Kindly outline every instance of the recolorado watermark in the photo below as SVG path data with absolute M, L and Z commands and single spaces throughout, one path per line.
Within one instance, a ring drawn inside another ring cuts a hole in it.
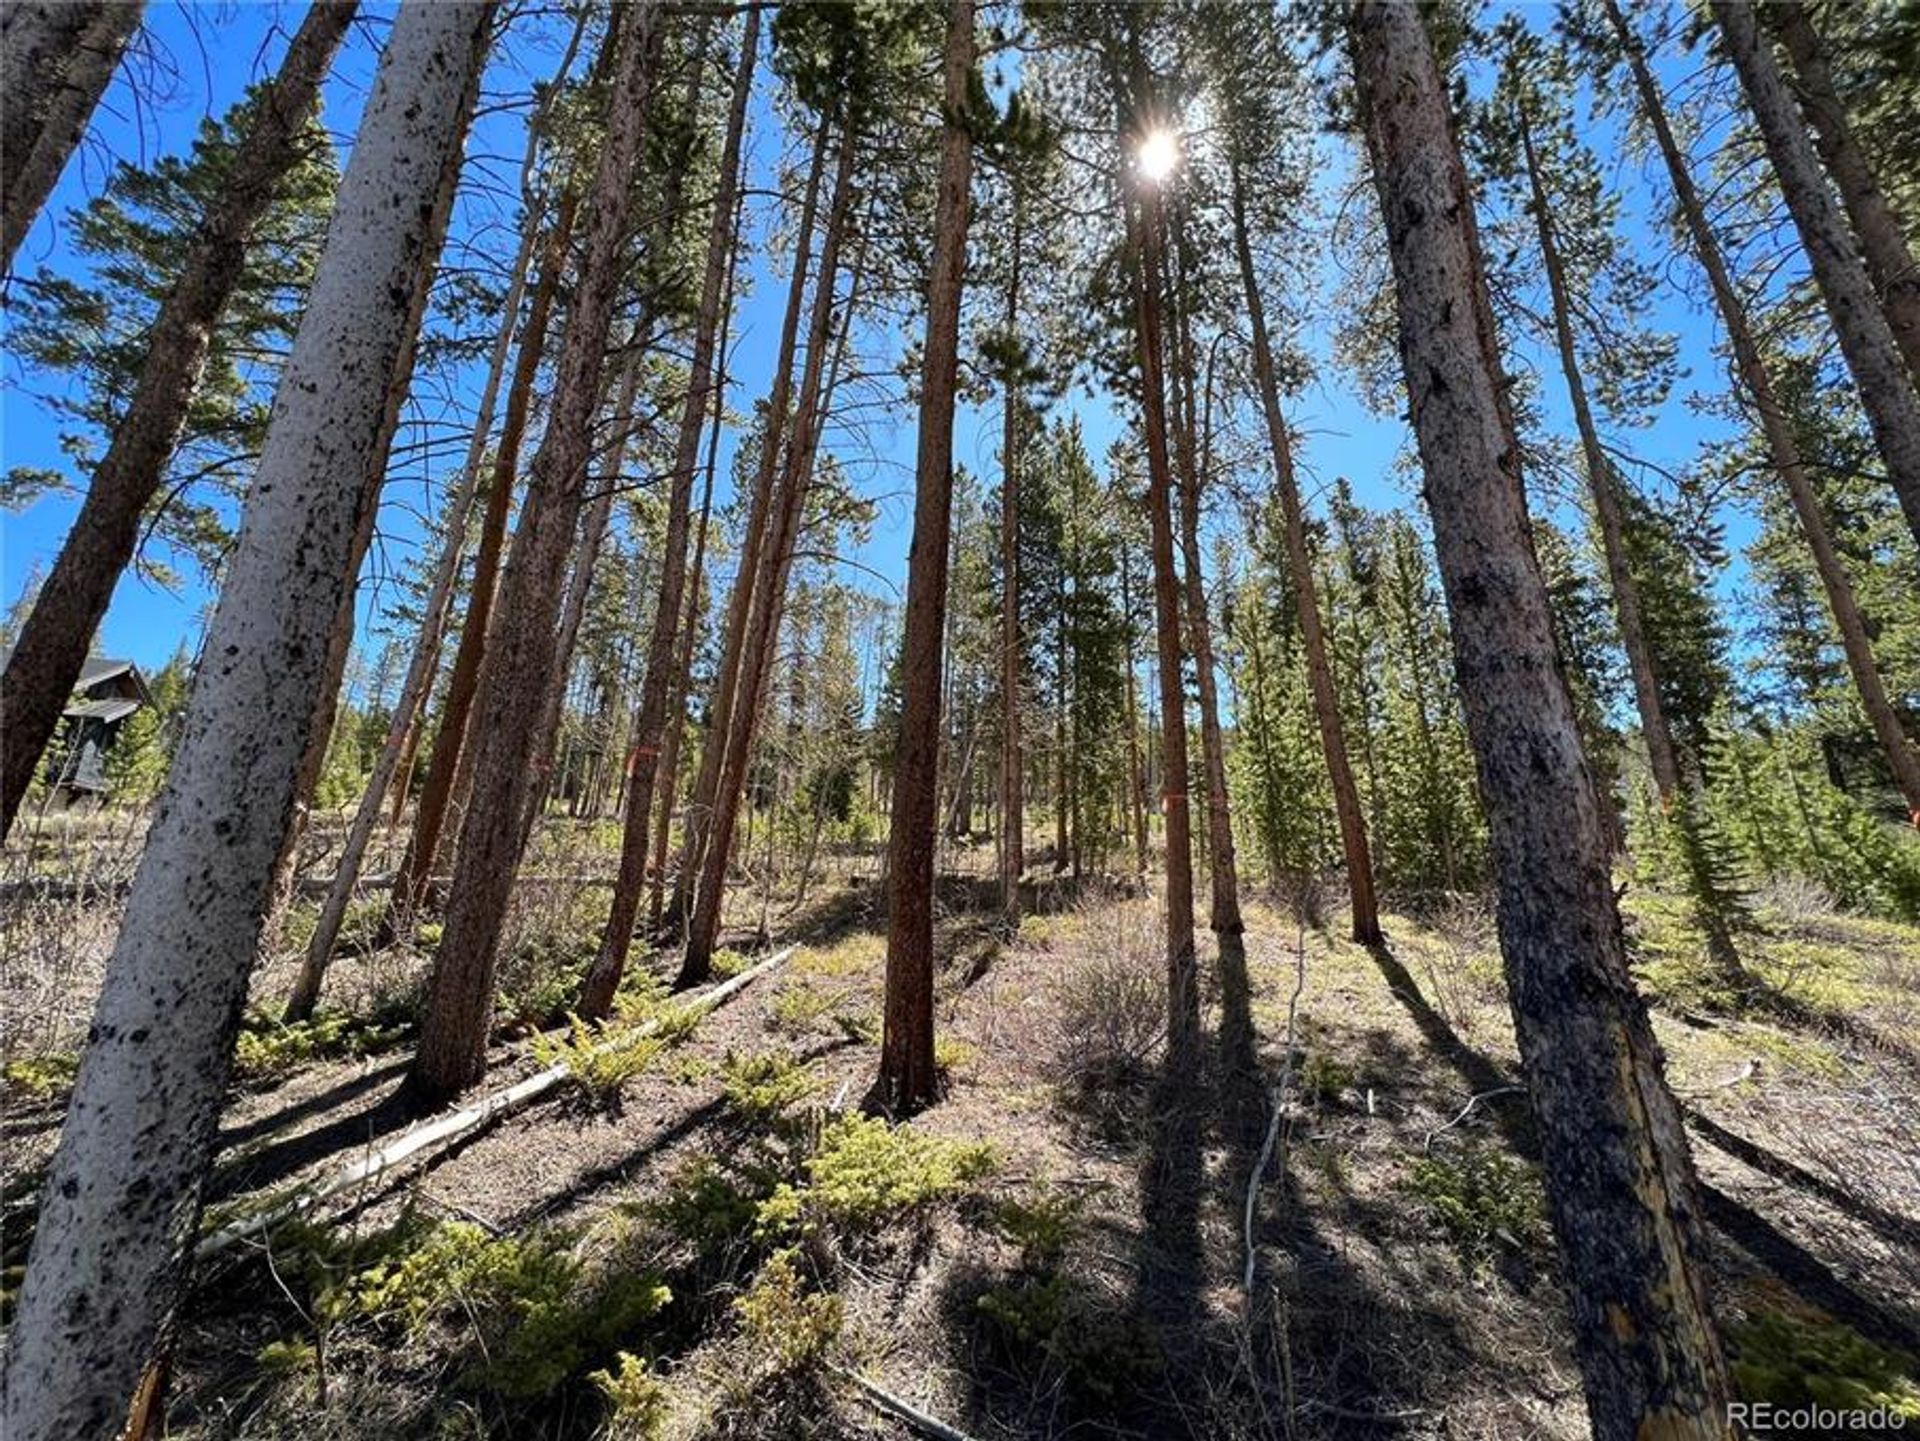
M 1774 1433 L 1797 1436 L 1889 1433 L 1906 1430 L 1910 1417 L 1902 1410 L 1886 1407 L 1866 1409 L 1845 1409 L 1814 1404 L 1784 1405 L 1762 1402 L 1731 1402 L 1728 1406 L 1728 1420 L 1756 1437 Z

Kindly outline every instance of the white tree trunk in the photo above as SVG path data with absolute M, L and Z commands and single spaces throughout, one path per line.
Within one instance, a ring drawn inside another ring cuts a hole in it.
M 488 0 L 443 0 L 401 8 L 362 120 L 307 310 L 275 398 L 268 438 L 190 702 L 184 734 L 137 873 L 49 1178 L 13 1334 L 4 1408 L 8 1441 L 62 1441 L 113 1435 L 177 1297 L 229 1070 L 231 1046 L 325 660 L 328 632 L 350 578 L 347 565 L 395 367 L 406 351 L 418 278 L 433 259 L 434 197 L 473 98 L 491 6 Z

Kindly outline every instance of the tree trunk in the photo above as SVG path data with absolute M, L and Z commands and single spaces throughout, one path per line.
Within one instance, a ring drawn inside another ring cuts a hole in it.
M 434 193 L 474 102 L 491 5 L 446 3 L 401 8 L 368 100 L 304 317 L 275 398 L 270 430 L 188 707 L 184 732 L 130 895 L 49 1179 L 11 1340 L 3 1430 L 16 1441 L 112 1437 L 179 1296 L 267 891 L 294 799 L 295 773 L 322 677 L 327 632 L 352 577 L 346 564 L 359 517 L 368 505 L 390 383 L 408 346 L 419 277 L 433 265 Z
M 715 679 L 709 723 L 683 837 L 680 873 L 664 927 L 670 931 L 681 931 L 693 906 L 704 863 L 740 675 L 740 669 L 790 407 L 792 376 L 830 130 L 828 117 L 823 115 L 817 128 L 794 248 L 794 261 L 770 393 L 764 415 L 761 449 L 736 575 L 730 591 L 722 655 Z
M 1448 96 L 1418 10 L 1389 0 L 1362 0 L 1350 13 L 1353 64 L 1395 276 L 1401 352 L 1452 628 L 1456 667 L 1486 804 L 1499 896 L 1499 927 L 1516 1032 L 1542 1141 L 1546 1190 L 1559 1242 L 1593 1432 L 1597 1440 L 1733 1436 L 1726 1410 L 1732 1393 L 1700 1267 L 1703 1248 L 1690 1156 L 1646 1012 L 1629 975 L 1598 795 L 1581 749 L 1572 702 L 1555 648 L 1548 596 L 1534 555 L 1468 182 L 1451 129 Z
M 1711 7 L 1755 118 L 1853 379 L 1878 450 L 1916 541 L 1920 544 L 1920 393 L 1847 224 L 1831 192 L 1809 133 L 1781 76 L 1752 0 L 1712 0 Z M 1905 274 L 1914 281 L 1911 259 Z
M 521 822 L 529 792 L 538 714 L 526 702 L 552 682 L 557 614 L 582 502 L 609 330 L 623 269 L 620 263 L 631 185 L 646 128 L 661 9 L 658 0 L 643 0 L 619 11 L 615 72 L 590 195 L 586 203 L 587 237 L 543 440 L 534 460 L 510 561 L 503 579 L 498 634 L 491 644 L 486 687 L 475 709 L 474 797 L 465 814 L 441 947 L 432 973 L 419 1050 L 407 1080 L 416 1099 L 437 1103 L 475 1084 L 484 1073 L 498 942 L 525 836 Z
M 1640 604 L 1639 587 L 1631 569 L 1617 476 L 1598 436 L 1577 355 L 1567 281 L 1556 232 L 1533 141 L 1529 117 L 1522 106 L 1518 118 L 1537 232 L 1552 302 L 1556 344 L 1581 444 L 1623 648 L 1627 655 L 1643 736 L 1660 803 L 1684 832 L 1682 848 L 1696 876 L 1696 912 L 1713 966 L 1732 982 L 1747 982 L 1730 927 L 1720 909 L 1702 899 L 1711 887 L 1711 878 L 1703 872 L 1693 772 L 1684 776 L 1661 700 L 1657 673 Z
M 512 507 L 512 494 L 535 385 L 545 350 L 555 296 L 566 267 L 575 211 L 575 196 L 563 195 L 549 234 L 521 335 L 500 438 L 497 442 L 466 606 L 434 745 L 408 845 L 395 875 L 384 932 L 405 935 L 426 897 L 445 826 L 458 785 L 472 712 L 481 684 Z
M 1128 763 L 1128 801 L 1134 845 L 1136 877 L 1144 883 L 1149 867 L 1148 840 L 1145 800 L 1146 781 L 1140 750 L 1140 723 L 1136 694 L 1134 614 L 1131 595 L 1131 552 L 1123 540 L 1120 566 L 1121 602 L 1125 628 L 1125 660 L 1124 689 Z
M 1313 707 L 1334 800 L 1350 894 L 1352 939 L 1368 946 L 1382 941 L 1367 825 L 1347 748 L 1340 705 L 1328 652 L 1310 554 L 1290 435 L 1281 407 L 1270 336 L 1254 267 L 1240 171 L 1236 161 L 1231 176 L 1234 240 L 1252 342 L 1255 377 L 1274 461 L 1276 488 L 1281 504 L 1287 562 L 1293 581 L 1295 616 L 1301 632 Z
M 1906 737 L 1886 691 L 1851 582 L 1800 456 L 1789 417 L 1778 401 L 1761 352 L 1667 118 L 1663 102 L 1639 42 L 1615 0 L 1604 0 L 1607 15 L 1624 52 L 1644 114 L 1655 134 L 1685 224 L 1712 289 L 1734 353 L 1737 372 L 1761 424 L 1772 464 L 1783 480 L 1810 550 L 1861 702 L 1916 826 L 1920 826 L 1920 756 Z
M 1920 271 L 1900 223 L 1854 135 L 1835 86 L 1823 48 L 1802 0 L 1774 0 L 1761 11 L 1785 45 L 1793 64 L 1801 107 L 1813 130 L 1813 142 L 1837 186 L 1884 313 L 1913 384 L 1920 388 Z
M 1000 696 L 1002 712 L 1002 741 L 1000 767 L 1000 881 L 1002 913 L 1010 926 L 1018 922 L 1021 907 L 1019 886 L 1025 867 L 1024 768 L 1021 729 L 1021 639 L 1019 631 L 1019 516 L 1018 427 L 1021 398 L 1018 392 L 1015 338 L 1018 334 L 1024 211 L 1020 179 L 1010 176 L 1013 210 L 1010 241 L 1011 268 L 1006 307 L 1008 370 L 1003 389 L 1003 415 L 1000 538 L 1002 582 L 1000 601 Z
M 944 60 L 943 126 L 928 288 L 926 337 L 922 353 L 914 526 L 910 550 L 902 655 L 902 703 L 889 842 L 889 902 L 883 1038 L 878 1084 L 880 1104 L 895 1113 L 915 1111 L 936 1099 L 938 1082 L 934 1050 L 933 896 L 943 648 L 951 538 L 952 452 L 973 144 L 967 114 L 974 49 L 974 0 L 950 0 Z
M 684 601 L 692 489 L 713 388 L 715 343 L 734 251 L 735 206 L 746 111 L 757 56 L 759 11 L 747 12 L 720 165 L 720 185 L 713 204 L 696 332 L 675 451 L 662 556 L 662 573 L 632 751 L 633 764 L 621 851 L 608 920 L 596 958 L 581 985 L 578 1014 L 592 1019 L 604 1016 L 611 1007 L 628 956 L 646 870 L 652 807 Z
M 451 610 L 479 475 L 540 225 L 533 179 L 544 119 L 570 68 L 585 30 L 584 19 L 577 25 L 538 114 L 529 125 L 518 187 L 528 209 L 516 254 L 509 268 L 509 282 L 467 453 L 443 518 L 445 536 L 406 675 L 380 753 L 345 840 L 343 851 L 283 1016 L 285 1024 L 311 1018 L 382 807 L 390 791 L 394 796 L 394 820 L 404 807 L 411 769 Z
M 709 425 L 702 500 L 695 537 L 684 622 L 674 660 L 674 673 L 668 723 L 664 732 L 659 767 L 661 798 L 654 823 L 648 927 L 657 931 L 661 925 L 665 899 L 665 885 L 680 752 L 685 734 L 693 652 L 697 642 L 703 607 L 704 574 L 720 437 L 725 421 L 724 396 L 728 377 L 725 352 L 712 393 L 712 413 Z M 721 327 L 723 337 L 729 332 L 736 289 L 730 277 L 727 294 L 727 311 Z M 737 271 L 740 236 L 739 219 L 736 215 L 731 264 Z
M 718 746 L 716 778 L 707 819 L 709 831 L 700 864 L 685 953 L 676 985 L 696 985 L 710 978 L 710 960 L 720 923 L 732 837 L 765 687 L 771 649 L 778 634 L 787 580 L 824 417 L 823 387 L 829 350 L 835 345 L 832 323 L 839 264 L 852 196 L 857 137 L 851 126 L 844 128 L 829 217 L 822 244 L 800 393 L 788 434 L 779 484 L 769 488 L 766 523 L 750 587 L 751 601 L 741 639 L 728 726 L 722 733 L 717 715 L 709 746 Z
M 1190 1071 L 1199 1062 L 1200 1018 L 1193 922 L 1193 870 L 1182 644 L 1171 501 L 1174 482 L 1168 448 L 1163 371 L 1164 350 L 1159 277 L 1161 273 L 1159 199 L 1150 182 L 1144 182 L 1136 200 L 1127 204 L 1135 271 L 1133 280 L 1141 386 L 1141 411 L 1148 466 L 1147 503 L 1151 530 L 1162 747 L 1162 788 L 1165 840 L 1168 1019 L 1168 1069 L 1176 1075 Z
M 195 229 L 181 273 L 155 321 L 139 380 L 64 543 L 9 657 L 0 684 L 0 733 L 5 736 L 4 770 L 0 772 L 0 841 L 9 830 L 83 668 L 92 641 L 121 575 L 134 556 L 143 520 L 162 482 L 201 377 L 214 329 L 243 273 L 253 231 L 286 174 L 303 152 L 321 84 L 357 7 L 353 0 L 315 4 L 291 43 L 272 87 L 263 93 L 222 192 Z
M 1160 281 L 1174 304 L 1176 347 L 1175 392 L 1185 397 L 1184 414 L 1175 429 L 1176 468 L 1180 490 L 1180 544 L 1187 626 L 1196 675 L 1200 714 L 1203 767 L 1207 786 L 1207 846 L 1211 896 L 1210 927 L 1216 935 L 1240 935 L 1244 930 L 1239 905 L 1237 863 L 1231 816 L 1210 619 L 1199 541 L 1199 517 L 1205 481 L 1197 453 L 1194 394 L 1197 376 L 1189 321 L 1168 269 Z
M 17 251 L 67 165 L 140 22 L 145 0 L 30 0 L 6 6 L 0 40 L 8 105 L 0 144 L 4 144 L 4 193 L 0 195 L 0 273 L 10 274 Z

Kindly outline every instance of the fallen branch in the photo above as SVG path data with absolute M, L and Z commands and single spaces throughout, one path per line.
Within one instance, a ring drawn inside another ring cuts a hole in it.
M 313 1209 L 324 1201 L 374 1179 L 403 1162 L 486 1127 L 557 1087 L 571 1075 L 567 1063 L 557 1062 L 503 1090 L 448 1113 L 384 1146 L 373 1150 L 329 1177 L 299 1190 L 281 1202 L 210 1233 L 194 1249 L 194 1260 L 204 1262 Z M 640 1043 L 670 1023 L 697 1019 L 726 1002 L 745 987 L 783 964 L 798 948 L 791 945 L 685 1004 L 605 1043 L 616 1050 Z
M 1428 1132 L 1423 1143 L 1423 1152 L 1430 1150 L 1431 1144 L 1438 1136 L 1462 1123 L 1482 1101 L 1506 1095 L 1523 1093 L 1524 1087 L 1517 1085 L 1506 1085 L 1473 1095 L 1465 1107 L 1451 1120 L 1435 1130 Z
M 852 1382 L 862 1392 L 865 1399 L 877 1409 L 891 1415 L 937 1441 L 975 1441 L 968 1434 L 947 1425 L 903 1399 L 889 1392 L 864 1376 L 844 1367 L 834 1367 L 837 1372 Z

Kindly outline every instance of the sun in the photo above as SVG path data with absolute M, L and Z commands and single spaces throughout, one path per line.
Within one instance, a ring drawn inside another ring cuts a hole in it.
M 1137 152 L 1137 164 L 1142 177 L 1158 185 L 1171 177 L 1181 162 L 1181 148 L 1178 136 L 1170 130 L 1156 128 L 1148 132 L 1140 141 Z

